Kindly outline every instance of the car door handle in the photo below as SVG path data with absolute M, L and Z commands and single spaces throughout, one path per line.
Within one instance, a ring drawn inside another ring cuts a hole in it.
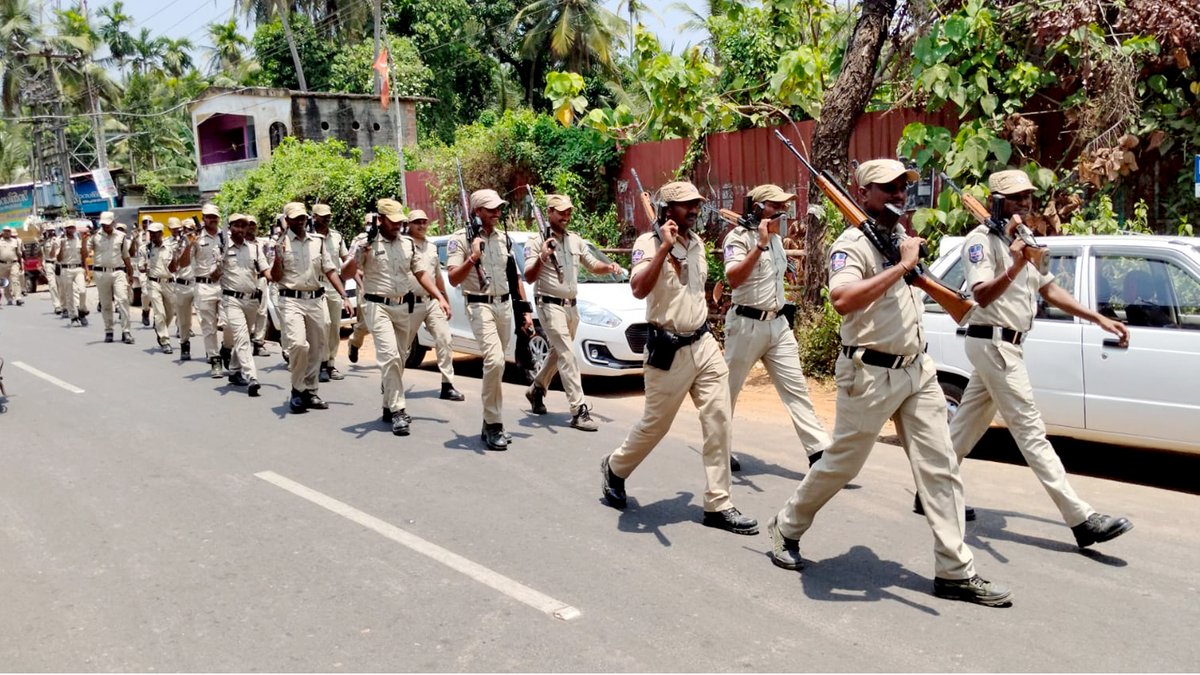
M 1109 348 L 1128 349 L 1128 344 L 1122 345 L 1120 340 L 1117 338 L 1105 338 L 1103 341 L 1103 347 Z
M 966 336 L 967 332 L 967 328 L 965 327 L 958 327 L 955 332 L 958 337 Z

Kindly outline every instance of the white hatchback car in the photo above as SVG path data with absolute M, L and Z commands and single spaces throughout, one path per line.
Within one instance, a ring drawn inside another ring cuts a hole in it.
M 643 353 L 648 327 L 645 317 L 645 301 L 634 298 L 626 274 L 593 275 L 581 269 L 579 273 L 578 306 L 580 322 L 575 341 L 576 356 L 582 375 L 601 376 L 641 375 L 643 366 Z M 480 352 L 466 315 L 463 291 L 449 284 L 446 268 L 448 234 L 429 238 L 437 247 L 441 265 L 440 270 L 452 310 L 450 325 L 453 348 L 457 351 L 479 356 Z M 534 369 L 540 367 L 549 353 L 550 345 L 538 325 L 537 334 L 529 341 Z M 422 325 L 410 353 L 409 363 L 419 363 L 434 343 L 431 335 Z M 525 243 L 533 233 L 513 230 L 510 235 L 519 271 L 523 272 Z M 592 254 L 602 261 L 610 260 L 592 242 L 586 242 Z M 506 354 L 507 361 L 513 364 L 516 342 L 513 338 Z M 526 297 L 532 300 L 534 296 L 531 284 L 525 283 Z M 526 377 L 531 378 L 533 373 L 526 372 Z
M 1108 443 L 1200 453 L 1200 305 L 1200 238 L 1157 236 L 1050 236 L 1038 240 L 1049 248 L 1049 266 L 1058 283 L 1084 305 L 1127 324 L 1131 335 L 1129 348 L 1120 348 L 1114 336 L 1046 304 L 1041 297 L 1033 328 L 1025 342 L 1025 358 L 1038 407 L 1051 434 Z M 964 351 L 965 332 L 936 303 L 926 298 L 924 323 L 929 353 L 937 365 L 938 376 L 953 415 L 972 369 Z M 954 288 L 964 286 L 964 272 L 960 257 L 962 237 L 943 239 L 941 256 L 931 268 Z

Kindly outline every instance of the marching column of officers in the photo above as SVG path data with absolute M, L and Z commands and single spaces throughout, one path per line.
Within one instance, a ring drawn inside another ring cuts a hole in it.
M 919 262 L 922 239 L 904 236 L 899 220 L 908 186 L 918 176 L 895 159 L 862 162 L 855 174 L 860 202 L 879 238 L 899 238 L 899 262 L 892 264 L 859 228 L 847 228 L 833 244 L 828 262 L 830 302 L 842 317 L 835 427 L 828 434 L 814 411 L 800 363 L 783 281 L 788 266 L 777 218 L 796 197 L 774 185 L 758 186 L 748 193 L 763 217 L 757 228 L 736 226 L 721 242 L 733 303 L 726 317 L 724 354 L 708 327 L 706 246 L 695 229 L 704 199 L 692 183 L 672 182 L 659 188 L 666 221 L 638 237 L 632 249 L 630 286 L 648 305 L 644 413 L 620 446 L 601 459 L 602 499 L 617 510 L 627 507 L 626 481 L 667 434 L 685 397 L 692 397 L 703 434 L 704 525 L 743 535 L 757 534 L 759 525 L 733 505 L 731 485 L 734 404 L 752 366 L 761 362 L 784 403 L 811 469 L 767 525 L 772 563 L 793 571 L 804 565 L 798 544 L 821 508 L 861 471 L 885 422 L 892 420 L 909 459 L 916 489 L 914 511 L 925 516 L 934 539 L 935 596 L 993 606 L 1010 604 L 1011 590 L 978 574 L 963 534 L 975 511 L 964 503 L 959 466 L 999 412 L 1081 548 L 1110 540 L 1132 529 L 1129 519 L 1099 514 L 1074 493 L 1034 403 L 1021 345 L 1032 326 L 1038 298 L 1129 341 L 1126 326 L 1081 306 L 1044 271 L 1030 265 L 1023 238 L 1012 235 L 1032 208 L 1033 186 L 1022 171 L 1001 171 L 989 177 L 990 190 L 1003 195 L 1011 245 L 981 225 L 964 242 L 967 288 L 980 308 L 968 318 L 966 352 L 975 370 L 951 425 L 932 361 L 925 353 L 922 300 L 904 278 Z M 340 314 L 351 307 L 341 280 L 356 277 L 361 300 L 348 358 L 355 363 L 366 335 L 372 335 L 381 376 L 382 417 L 399 437 L 411 433 L 402 380 L 408 351 L 421 324 L 434 336 L 444 400 L 464 401 L 454 385 L 448 321 L 451 315 L 425 213 L 382 198 L 367 228 L 347 245 L 330 226 L 328 205 L 286 204 L 281 231 L 257 240 L 255 218 L 235 213 L 222 231 L 217 207 L 205 204 L 201 231 L 189 220 L 168 220 L 172 238 L 165 243 L 163 224 L 149 222 L 140 248 L 106 212 L 99 233 L 89 238 L 69 220 L 61 237 L 49 229 L 42 248 L 56 313 L 85 326 L 83 263 L 90 251 L 108 340 L 113 341 L 113 307 L 120 318 L 123 342 L 131 343 L 128 282 L 136 259 L 144 275 L 155 332 L 164 353 L 172 353 L 168 325 L 175 320 L 182 359 L 190 359 L 191 313 L 195 302 L 211 374 L 260 395 L 254 356 L 263 354 L 267 292 L 278 293 L 282 345 L 291 375 L 290 412 L 328 408 L 318 394 L 318 383 L 342 378 L 335 366 Z M 532 285 L 540 323 L 552 350 L 526 392 L 533 414 L 544 414 L 546 393 L 555 374 L 559 374 L 576 429 L 596 431 L 574 356 L 578 269 L 619 274 L 621 267 L 592 257 L 580 236 L 568 230 L 574 204 L 564 195 L 547 195 L 549 239 L 538 233 L 528 240 L 520 276 L 508 233 L 496 229 L 504 201 L 493 189 L 470 194 L 469 206 L 480 227 L 473 239 L 461 228 L 447 242 L 447 277 L 463 290 L 468 320 L 483 355 L 481 438 L 489 450 L 506 450 L 512 438 L 503 427 L 501 381 L 508 344 L 517 327 L 530 332 L 533 322 L 521 277 Z M 6 233 L 0 240 L 0 264 L 10 265 Z

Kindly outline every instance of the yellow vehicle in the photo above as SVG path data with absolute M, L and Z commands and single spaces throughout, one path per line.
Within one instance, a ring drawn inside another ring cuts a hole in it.
M 119 222 L 135 225 L 141 222 L 143 218 L 148 217 L 154 221 L 164 225 L 164 237 L 170 237 L 170 230 L 166 226 L 169 218 L 174 217 L 183 220 L 190 217 L 197 223 L 201 223 L 201 204 L 179 204 L 177 205 L 168 205 L 125 207 L 114 209 L 114 214 Z

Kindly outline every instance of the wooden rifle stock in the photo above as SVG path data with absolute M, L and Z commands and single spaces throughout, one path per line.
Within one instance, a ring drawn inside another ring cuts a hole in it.
M 465 189 L 460 162 L 456 159 L 457 176 L 460 190 L 460 200 L 463 211 L 466 237 L 467 254 L 469 257 L 473 246 L 473 240 L 480 235 L 480 227 L 475 216 L 471 211 L 469 197 Z M 479 284 L 482 290 L 487 290 L 490 286 L 490 280 L 483 268 L 483 261 L 479 260 L 479 264 L 474 265 Z M 483 250 L 483 244 L 481 244 L 481 253 Z
M 563 283 L 564 277 L 563 270 L 557 254 L 556 245 L 551 228 L 545 219 L 536 201 L 536 198 L 530 186 L 526 183 L 526 187 L 531 200 L 532 211 L 536 221 L 543 241 L 543 245 L 551 249 L 552 253 L 551 258 L 559 283 Z
M 940 176 L 943 182 L 952 188 L 959 196 L 962 203 L 980 224 L 986 225 L 991 233 L 999 237 L 1006 245 L 1011 244 L 1012 240 L 1007 234 L 996 209 L 990 211 L 973 195 L 961 189 L 944 171 Z M 1037 243 L 1028 229 L 1023 223 L 1019 223 L 1017 227 L 1018 236 L 1027 244 L 1023 254 L 1028 261 L 1033 263 L 1036 268 L 1044 272 L 1047 268 L 1046 254 L 1049 249 Z
M 851 225 L 858 228 L 891 265 L 899 264 L 900 259 L 899 249 L 892 241 L 882 242 L 875 233 L 873 220 L 853 199 L 844 187 L 826 171 L 818 171 L 777 128 L 774 132 L 777 137 L 807 169 L 824 195 L 831 201 Z M 905 275 L 905 281 L 925 292 L 941 306 L 960 326 L 977 307 L 976 303 L 963 293 L 947 285 L 918 261 L 917 266 Z
M 639 199 L 650 223 L 651 223 L 654 234 L 658 239 L 660 243 L 664 241 L 661 231 L 661 224 L 659 215 L 655 209 L 651 195 L 644 189 L 636 170 L 631 168 L 631 173 L 636 185 L 636 188 L 639 193 Z M 669 254 L 668 258 L 677 276 L 681 276 L 681 267 L 679 261 L 675 258 L 673 254 Z

